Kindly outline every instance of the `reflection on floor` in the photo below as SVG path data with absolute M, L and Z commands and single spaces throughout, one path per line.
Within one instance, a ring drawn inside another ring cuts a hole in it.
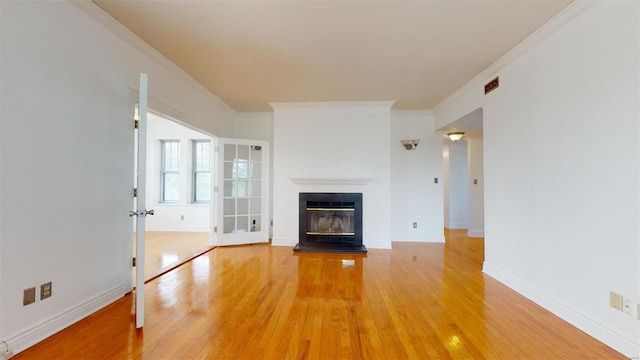
M 293 254 L 291 247 L 262 245 L 219 247 L 145 284 L 145 331 L 136 331 L 133 312 L 135 295 L 129 295 L 19 354 L 13 359 L 376 359 L 626 359 L 623 356 L 483 273 L 483 238 L 467 238 L 463 230 L 445 231 L 447 243 L 393 243 L 393 250 L 370 249 L 366 256 L 314 253 Z
M 175 266 L 176 264 L 189 258 L 199 251 L 209 248 L 209 233 L 205 232 L 170 232 L 148 231 L 145 234 L 145 280 L 150 279 L 163 270 Z M 135 253 L 135 240 L 134 242 L 134 255 Z

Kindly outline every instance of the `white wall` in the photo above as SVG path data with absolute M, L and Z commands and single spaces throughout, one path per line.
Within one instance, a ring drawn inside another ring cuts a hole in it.
M 447 204 L 449 212 L 448 215 L 448 221 L 443 225 L 450 229 L 467 229 L 469 218 L 468 164 L 467 151 L 467 144 L 466 140 L 461 140 L 457 142 L 448 142 L 448 168 L 447 187 L 448 193 L 444 195 L 448 198 Z
M 639 183 L 639 134 L 640 2 L 577 2 L 546 26 L 433 110 L 439 128 L 482 106 L 484 119 L 485 255 L 484 271 L 607 344 L 630 356 L 639 356 L 640 321 L 609 307 L 609 291 L 613 290 L 638 302 L 640 298 Z M 500 87 L 487 95 L 483 96 L 483 84 L 496 76 L 500 75 Z
M 127 215 L 132 206 L 133 153 L 132 99 L 128 98 L 128 89 L 137 89 L 140 70 L 149 73 L 150 106 L 213 134 L 229 136 L 233 134 L 232 118 L 235 112 L 89 2 L 2 2 L 0 6 L 1 93 L 0 152 L 1 160 L 0 249 L 0 339 L 5 340 L 16 350 L 23 349 L 122 296 L 126 279 L 130 278 L 130 265 L 132 220 Z M 21 302 L 23 289 L 53 281 L 53 297 L 24 307 Z
M 468 188 L 468 228 L 467 235 L 470 237 L 484 237 L 484 186 L 483 163 L 483 138 L 479 136 L 477 137 L 471 137 L 467 138 L 468 161 L 468 180 L 467 184 Z
M 298 192 L 363 192 L 363 243 L 370 248 L 391 248 L 390 217 L 390 109 L 392 102 L 348 102 L 344 103 L 281 103 L 271 104 L 274 108 L 274 214 L 273 245 L 294 246 L 298 241 Z M 303 185 L 292 182 L 292 178 L 316 179 L 320 182 L 327 178 L 352 180 L 363 178 L 370 179 L 367 184 L 324 184 Z
M 442 206 L 443 202 L 442 173 L 443 167 L 441 151 L 442 147 L 442 136 L 433 131 L 433 116 L 430 111 L 391 111 L 391 237 L 393 241 L 444 242 Z M 406 150 L 400 141 L 404 139 L 421 139 L 418 147 L 414 150 Z M 438 184 L 434 183 L 434 178 L 439 178 Z M 413 228 L 413 222 L 417 222 L 417 228 Z
M 193 140 L 213 140 L 209 136 L 193 130 L 175 122 L 149 113 L 147 144 L 147 180 L 146 195 L 147 207 L 155 209 L 155 215 L 146 217 L 146 231 L 193 231 L 208 232 L 210 221 L 210 204 L 192 204 L 193 183 L 192 179 L 193 163 Z M 180 187 L 179 200 L 177 204 L 160 203 L 161 187 L 161 140 L 180 140 Z

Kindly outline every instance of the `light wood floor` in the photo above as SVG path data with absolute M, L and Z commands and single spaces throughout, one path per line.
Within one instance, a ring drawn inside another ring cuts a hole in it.
M 164 269 L 174 266 L 185 259 L 189 258 L 198 252 L 209 247 L 209 233 L 205 232 L 170 232 L 148 231 L 145 234 L 145 279 L 147 280 L 153 277 Z M 135 242 L 134 244 L 134 255 L 135 253 Z
M 450 231 L 446 244 L 394 243 L 393 250 L 370 250 L 368 256 L 324 254 L 293 254 L 291 248 L 264 245 L 218 248 L 146 284 L 146 325 L 143 331 L 134 330 L 133 296 L 129 295 L 108 307 L 18 355 L 15 359 L 286 359 L 624 359 L 624 357 L 482 273 L 483 239 L 465 237 L 461 231 Z

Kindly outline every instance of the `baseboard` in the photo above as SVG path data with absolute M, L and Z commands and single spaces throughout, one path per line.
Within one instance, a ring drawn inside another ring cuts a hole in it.
M 434 235 L 415 235 L 404 233 L 397 233 L 392 235 L 392 242 L 414 242 L 435 243 L 444 243 L 445 239 L 444 234 Z
M 169 232 L 173 231 L 180 232 L 209 232 L 209 225 L 193 225 L 189 226 L 173 225 L 150 225 L 152 226 L 147 225 L 145 229 L 147 231 Z
M 101 294 L 100 294 L 87 301 L 49 318 L 29 328 L 23 330 L 7 338 L 7 342 L 16 354 L 30 347 L 90 315 L 123 297 L 124 291 L 124 285 L 119 285 Z
M 468 230 L 467 233 L 467 237 L 484 237 L 484 231 L 482 230 Z
M 295 246 L 298 242 L 298 238 L 293 239 L 281 238 L 272 238 L 271 246 L 287 246 L 291 247 Z
M 499 268 L 485 262 L 483 266 L 483 272 L 537 304 L 603 343 L 620 352 L 626 356 L 631 358 L 640 356 L 640 343 L 636 338 L 635 340 L 618 333 L 602 325 L 598 322 L 582 314 L 575 311 L 568 306 L 547 295 L 533 287 L 513 277 Z
M 392 246 L 390 241 L 388 242 L 368 242 L 364 241 L 364 245 L 365 245 L 367 249 L 392 249 Z
M 460 223 L 451 223 L 445 222 L 444 224 L 445 228 L 452 229 L 466 229 L 468 228 L 468 224 Z

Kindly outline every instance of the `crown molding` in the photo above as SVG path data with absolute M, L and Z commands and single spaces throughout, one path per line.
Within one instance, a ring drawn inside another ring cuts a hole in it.
M 434 109 L 448 104 L 454 101 L 476 88 L 478 92 L 482 93 L 484 84 L 495 76 L 500 70 L 509 65 L 547 38 L 561 29 L 587 10 L 597 5 L 599 1 L 576 0 L 549 20 L 493 63 L 460 88 L 454 92 L 434 107 Z
M 432 116 L 433 114 L 432 110 L 427 109 L 424 109 L 420 110 L 392 110 L 391 113 L 392 116 Z
M 269 102 L 269 104 L 274 110 L 278 109 L 295 108 L 348 108 L 357 107 L 364 108 L 362 107 L 377 108 L 386 108 L 390 109 L 394 104 L 395 100 L 391 101 L 349 101 L 329 102 L 331 101 L 323 102 Z
M 97 5 L 91 1 L 68 1 L 67 3 L 78 9 L 102 25 L 116 35 L 127 44 L 139 51 L 149 59 L 158 64 L 178 77 L 197 91 L 204 96 L 210 99 L 216 104 L 228 109 L 232 114 L 237 111 L 227 104 L 197 81 L 177 65 L 134 33 Z

